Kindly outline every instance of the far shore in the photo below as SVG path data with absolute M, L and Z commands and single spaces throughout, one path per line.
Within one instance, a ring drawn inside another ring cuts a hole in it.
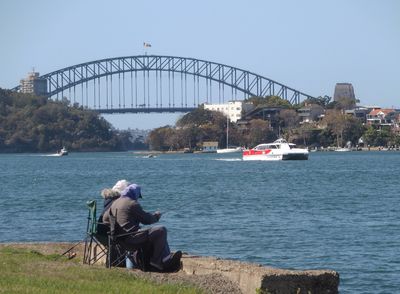
M 125 151 L 117 150 L 91 150 L 93 151 L 85 150 L 73 150 L 68 153 L 77 153 L 94 152 L 98 153 L 103 152 L 119 152 L 123 153 L 126 152 L 144 156 L 149 155 L 172 154 L 203 154 L 203 152 L 201 151 L 186 152 L 183 150 L 164 151 L 150 150 L 123 150 Z M 362 148 L 350 148 L 349 152 L 350 151 L 375 151 L 379 152 L 388 151 L 400 151 L 400 148 L 376 147 L 364 147 Z M 0 151 L 0 154 L 35 154 L 52 155 L 57 153 L 45 152 L 46 153 L 40 152 L 35 152 L 31 151 L 23 152 L 8 152 Z M 330 152 L 334 151 L 340 147 L 334 147 L 330 147 L 313 149 L 314 148 L 308 148 L 312 152 Z M 206 154 L 213 153 L 217 153 L 215 152 L 206 152 Z

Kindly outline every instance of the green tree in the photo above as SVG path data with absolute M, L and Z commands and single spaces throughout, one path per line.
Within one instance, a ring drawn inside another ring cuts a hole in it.
M 308 98 L 304 101 L 303 100 L 302 106 L 306 104 L 316 104 L 321 106 L 325 108 L 330 103 L 331 99 L 332 98 L 326 95 L 324 97 L 320 96 L 316 98 L 312 97 Z
M 261 143 L 270 141 L 270 137 L 274 136 L 271 130 L 269 125 L 266 121 L 259 119 L 255 119 L 250 121 L 249 133 L 248 135 L 247 144 L 245 145 L 254 146 Z
M 305 123 L 301 125 L 297 130 L 299 134 L 302 139 L 302 143 L 304 146 L 308 146 L 310 141 L 311 135 L 312 137 L 312 132 L 314 128 L 312 124 L 308 123 Z
M 300 120 L 300 118 L 295 110 L 291 109 L 282 109 L 279 114 L 280 124 L 279 122 L 280 127 L 284 130 L 285 134 L 289 135 L 292 131 L 298 124 Z
M 365 130 L 365 128 L 362 123 L 358 118 L 351 116 L 346 116 L 346 126 L 343 133 L 343 138 L 345 142 L 351 141 L 349 142 L 351 142 L 353 146 L 357 145 L 359 140 L 362 136 Z
M 255 97 L 251 97 L 245 101 L 252 102 L 255 107 L 262 106 L 273 107 L 292 108 L 292 106 L 289 101 L 281 98 L 282 97 L 276 96 L 269 96 L 261 97 L 253 96 Z
M 369 145 L 370 146 L 374 146 L 377 138 L 378 136 L 378 132 L 376 128 L 372 125 L 370 125 L 364 133 L 363 136 L 365 144 Z
M 193 111 L 186 114 L 179 119 L 176 124 L 177 127 L 184 127 L 189 125 L 200 126 L 210 124 L 217 124 L 221 126 L 223 126 L 224 123 L 226 119 L 224 115 L 222 113 L 208 110 L 203 108 L 204 107 L 199 107 Z
M 378 134 L 375 141 L 375 146 L 388 146 L 390 141 L 391 141 L 392 135 L 390 129 L 391 128 L 382 128 L 378 130 Z
M 176 143 L 175 141 L 170 139 L 175 137 L 175 131 L 172 127 L 168 126 L 164 126 L 164 127 L 157 128 L 151 131 L 147 139 L 147 143 L 149 144 L 150 150 L 155 150 L 164 151 L 173 150 Z
M 68 100 L 64 99 L 60 102 L 53 101 L 45 97 L 41 97 L 8 91 L 0 89 L 0 152 L 34 152 L 38 151 L 42 152 L 55 151 L 61 148 L 63 145 L 72 150 L 120 150 L 126 145 L 118 134 L 105 119 L 100 117 L 97 113 L 82 108 L 70 107 Z
M 323 120 L 323 124 L 324 122 L 329 130 L 330 129 L 332 132 L 336 137 L 336 142 L 338 147 L 343 147 L 343 134 L 346 127 L 347 122 L 346 120 L 346 116 L 342 111 L 334 110 L 331 110 L 327 111 L 325 116 Z

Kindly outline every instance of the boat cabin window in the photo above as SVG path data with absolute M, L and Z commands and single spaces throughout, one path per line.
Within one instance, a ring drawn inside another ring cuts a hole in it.
M 259 151 L 270 149 L 278 149 L 281 147 L 278 145 L 271 145 L 267 144 L 269 145 L 263 145 L 257 146 L 253 149 L 256 150 L 261 150 Z

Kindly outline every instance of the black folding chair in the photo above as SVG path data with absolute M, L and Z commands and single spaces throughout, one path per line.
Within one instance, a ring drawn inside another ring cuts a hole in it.
M 107 264 L 109 268 L 113 267 L 118 266 L 124 262 L 127 256 L 127 252 L 136 252 L 136 267 L 145 272 L 148 268 L 148 261 L 146 257 L 146 253 L 148 248 L 148 231 L 137 231 L 128 233 L 124 232 L 116 220 L 116 215 L 115 217 L 110 210 L 110 215 L 109 219 L 110 223 L 110 228 L 108 240 L 108 264 Z M 137 237 L 143 240 L 135 244 L 128 241 L 129 237 Z
M 105 226 L 105 224 L 98 222 L 96 216 L 96 200 L 91 200 L 86 203 L 88 208 L 88 217 L 86 233 L 83 261 L 84 264 L 90 265 L 94 264 L 104 257 L 108 257 L 108 236 L 104 234 L 98 234 L 98 226 L 100 225 Z

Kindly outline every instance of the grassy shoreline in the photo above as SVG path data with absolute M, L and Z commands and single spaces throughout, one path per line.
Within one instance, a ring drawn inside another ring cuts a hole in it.
M 72 259 L 60 255 L 72 245 L 68 243 L 0 243 L 0 293 L 204 293 L 201 289 L 187 283 L 173 282 L 163 282 L 159 283 L 144 277 L 137 276 L 134 271 L 121 268 L 108 269 L 101 266 L 91 266 L 83 265 L 80 255 Z

